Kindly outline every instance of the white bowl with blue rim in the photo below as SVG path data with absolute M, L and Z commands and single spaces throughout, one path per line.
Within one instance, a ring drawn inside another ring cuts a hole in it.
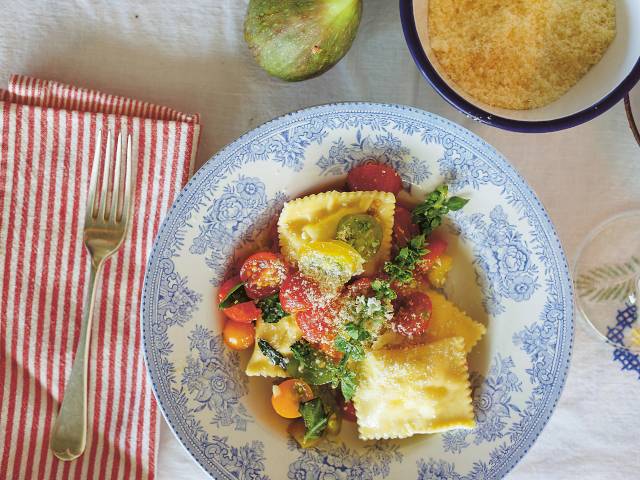
M 477 121 L 508 130 L 533 133 L 554 131 L 572 127 L 590 120 L 605 112 L 621 100 L 640 78 L 640 0 L 616 0 L 616 36 L 600 61 L 589 70 L 572 88 L 556 101 L 546 106 L 529 110 L 514 110 L 490 106 L 469 95 L 452 81 L 443 70 L 430 47 L 427 17 L 429 0 L 400 0 L 400 15 L 405 38 L 411 54 L 418 68 L 429 83 L 451 105 Z
M 566 259 L 551 221 L 535 194 L 508 162 L 488 144 L 464 128 L 430 113 L 398 105 L 346 103 L 311 108 L 280 117 L 246 134 L 215 155 L 193 177 L 171 207 L 155 241 L 145 277 L 142 310 L 143 345 L 150 378 L 159 406 L 175 435 L 201 467 L 214 478 L 307 479 L 328 478 L 362 479 L 501 478 L 523 457 L 546 425 L 562 391 L 569 363 L 573 337 L 573 297 Z M 445 293 L 487 328 L 487 333 L 469 356 L 477 428 L 396 440 L 360 442 L 354 424 L 346 422 L 341 437 L 308 450 L 300 449 L 286 436 L 287 421 L 276 416 L 270 405 L 271 380 L 244 376 L 248 353 L 226 350 L 221 338 L 221 320 L 214 298 L 234 255 L 248 244 L 288 198 L 344 178 L 349 168 L 372 157 L 395 166 L 416 196 L 446 181 L 453 192 L 471 199 L 466 208 L 451 217 L 445 227 L 455 262 Z

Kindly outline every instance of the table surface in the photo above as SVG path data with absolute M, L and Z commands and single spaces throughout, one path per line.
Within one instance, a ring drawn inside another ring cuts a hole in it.
M 445 103 L 421 78 L 404 43 L 396 0 L 365 0 L 363 21 L 353 48 L 338 66 L 319 78 L 296 84 L 288 84 L 269 78 L 253 63 L 242 39 L 242 22 L 248 1 L 226 0 L 177 2 L 153 0 L 142 2 L 82 0 L 50 2 L 0 0 L 0 86 L 14 72 L 90 87 L 175 107 L 181 111 L 202 113 L 202 130 L 197 165 L 246 131 L 280 114 L 315 104 L 354 100 L 408 104 L 439 114 L 470 129 L 500 150 L 529 182 L 547 208 L 563 242 L 569 261 L 573 262 L 579 244 L 592 227 L 612 214 L 640 206 L 640 150 L 629 130 L 622 103 L 590 123 L 563 132 L 540 135 L 510 133 L 474 123 Z M 562 478 L 611 479 L 637 478 L 640 474 L 638 447 L 640 420 L 636 401 L 640 396 L 640 380 L 635 372 L 622 372 L 610 349 L 591 337 L 578 316 L 572 362 L 565 389 L 551 420 L 531 450 L 509 475 L 514 479 Z M 158 471 L 159 479 L 208 479 L 162 424 Z

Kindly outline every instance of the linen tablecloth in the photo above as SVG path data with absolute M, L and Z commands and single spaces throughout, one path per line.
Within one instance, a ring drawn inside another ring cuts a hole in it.
M 197 164 L 246 131 L 275 116 L 310 105 L 341 101 L 359 100 L 410 104 L 446 117 L 465 126 L 491 143 L 523 174 L 545 204 L 563 242 L 570 262 L 574 260 L 579 243 L 593 226 L 616 212 L 640 206 L 640 149 L 631 137 L 621 104 L 589 124 L 554 134 L 532 135 L 510 133 L 474 123 L 445 103 L 421 78 L 406 48 L 400 25 L 397 0 L 364 0 L 364 18 L 353 48 L 338 66 L 319 78 L 292 85 L 269 78 L 253 63 L 242 39 L 242 22 L 248 1 L 229 0 L 177 2 L 155 0 L 133 3 L 122 0 L 103 2 L 85 0 L 57 2 L 54 10 L 46 0 L 25 3 L 0 0 L 0 82 L 14 71 L 86 84 L 163 104 L 179 105 L 186 111 L 201 111 L 203 126 Z M 640 380 L 636 371 L 623 371 L 610 350 L 591 337 L 577 317 L 574 353 L 566 387 L 554 413 L 535 445 L 510 474 L 510 479 L 626 479 L 640 476 L 640 457 L 638 453 Z M 164 427 L 162 431 L 158 468 L 158 479 L 207 479 Z

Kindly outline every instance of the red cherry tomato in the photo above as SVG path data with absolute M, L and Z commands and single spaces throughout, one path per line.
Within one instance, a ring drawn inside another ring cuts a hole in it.
M 350 402 L 343 402 L 341 407 L 343 420 L 344 419 L 348 421 L 355 422 L 356 422 L 357 418 L 355 408 L 353 402 L 349 401 Z
M 437 236 L 433 236 L 428 240 L 427 248 L 430 252 L 423 256 L 422 262 L 419 263 L 420 268 L 418 269 L 421 271 L 425 271 L 430 269 L 438 258 L 446 252 L 448 246 L 447 242 L 443 239 Z
M 356 280 L 352 283 L 346 286 L 344 291 L 344 295 L 352 297 L 365 296 L 371 296 L 372 291 L 371 286 L 371 278 L 363 277 Z
M 402 181 L 400 176 L 392 167 L 378 163 L 368 163 L 354 167 L 349 172 L 347 178 L 347 184 L 350 190 L 355 191 L 377 191 L 390 192 L 396 194 L 402 189 Z
M 418 227 L 413 223 L 411 213 L 409 210 L 401 206 L 396 206 L 394 216 L 393 235 L 394 245 L 399 249 L 407 245 L 410 239 L 419 233 Z
M 316 281 L 297 272 L 287 277 L 284 281 L 280 289 L 279 297 L 283 310 L 288 313 L 293 313 L 310 309 L 315 305 L 322 304 L 325 299 L 320 289 L 319 285 Z
M 396 312 L 392 320 L 391 325 L 393 330 L 402 335 L 409 337 L 423 334 L 427 329 L 431 315 L 432 305 L 429 297 L 425 294 L 421 292 L 413 292 L 397 300 L 394 305 Z
M 261 312 L 251 300 L 228 307 L 222 310 L 226 317 L 237 322 L 244 323 L 249 323 L 258 319 L 261 313 Z M 218 293 L 218 303 L 222 302 L 225 299 L 232 288 L 242 282 L 239 276 L 235 276 L 224 282 L 221 286 Z
M 277 255 L 272 252 L 260 252 L 250 256 L 243 264 L 240 271 L 240 278 L 245 284 L 245 289 L 249 297 L 256 299 L 264 298 L 277 292 L 287 275 L 287 268 L 283 260 Z
M 335 306 L 331 304 L 327 306 L 303 311 L 296 312 L 296 321 L 301 331 L 304 338 L 311 343 L 328 345 L 333 343 L 336 336 L 336 328 L 337 322 Z

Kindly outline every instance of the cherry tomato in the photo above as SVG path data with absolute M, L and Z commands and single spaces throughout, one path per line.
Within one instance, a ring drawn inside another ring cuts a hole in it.
M 298 326 L 302 332 L 302 336 L 309 342 L 319 344 L 327 344 L 332 343 L 336 335 L 337 314 L 335 305 L 331 304 L 324 307 L 310 309 L 310 310 L 301 311 L 296 313 L 296 321 Z
M 283 260 L 277 255 L 272 252 L 260 252 L 250 256 L 243 264 L 240 271 L 240 278 L 245 284 L 245 288 L 247 293 L 251 298 L 258 299 L 264 298 L 277 292 L 287 275 L 287 268 Z
M 371 278 L 363 277 L 356 280 L 345 287 L 344 294 L 346 296 L 352 297 L 354 298 L 360 296 L 371 296 L 372 292 L 371 285 Z
M 313 392 L 310 386 L 302 380 L 298 379 L 288 379 L 278 385 L 274 385 L 271 402 L 274 409 L 279 415 L 285 418 L 297 418 L 301 416 L 299 411 L 300 403 L 306 402 L 314 398 Z
M 392 320 L 391 325 L 393 330 L 402 335 L 409 337 L 423 334 L 427 329 L 431 315 L 432 305 L 429 297 L 425 294 L 421 292 L 413 292 L 397 300 L 394 305 L 396 312 Z
M 298 272 L 296 272 L 287 277 L 283 283 L 280 289 L 279 297 L 283 310 L 288 313 L 293 313 L 309 309 L 318 304 L 324 302 L 324 296 L 321 291 L 318 282 Z
M 257 320 L 260 316 L 261 312 L 252 301 L 246 301 L 223 309 L 222 311 L 226 317 L 236 322 L 245 323 L 249 323 Z M 239 276 L 235 276 L 224 282 L 221 286 L 218 293 L 218 302 L 220 303 L 225 299 L 232 288 L 242 282 Z
M 346 420 L 353 422 L 357 422 L 357 418 L 354 404 L 350 400 L 349 402 L 343 401 L 341 407 L 342 413 L 342 417 Z
M 393 237 L 394 245 L 399 249 L 407 245 L 410 239 L 419 233 L 419 229 L 412 221 L 411 212 L 405 208 L 397 205 L 394 214 Z
M 398 173 L 390 166 L 378 163 L 367 163 L 355 167 L 348 172 L 347 181 L 348 187 L 353 191 L 377 191 L 390 192 L 396 194 L 402 189 L 402 180 Z
M 226 345 L 233 350 L 243 350 L 252 346 L 255 340 L 255 328 L 252 323 L 242 323 L 230 320 L 227 320 L 223 329 L 223 338 Z
M 417 264 L 417 269 L 418 273 L 427 273 L 428 270 L 432 268 L 437 259 L 446 252 L 448 245 L 445 240 L 437 236 L 432 236 L 429 240 L 426 247 L 430 252 L 423 256 L 422 261 Z

